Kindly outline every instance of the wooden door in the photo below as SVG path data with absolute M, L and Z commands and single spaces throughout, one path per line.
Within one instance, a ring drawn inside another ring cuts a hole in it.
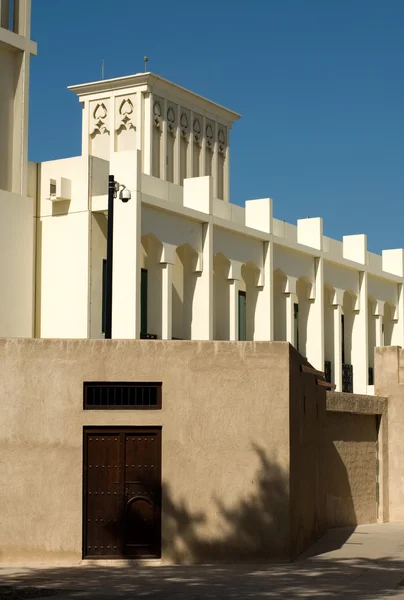
M 161 552 L 161 430 L 157 428 L 84 428 L 84 439 L 83 552 L 83 556 L 88 558 L 159 557 Z

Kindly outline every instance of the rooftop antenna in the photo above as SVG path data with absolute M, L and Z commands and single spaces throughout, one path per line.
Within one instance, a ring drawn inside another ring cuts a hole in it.
M 144 71 L 146 74 L 147 70 L 147 67 L 148 57 L 146 56 L 144 56 Z
M 102 69 L 101 67 L 102 75 L 102 80 L 104 80 L 105 76 L 105 62 L 103 57 L 102 62 Z

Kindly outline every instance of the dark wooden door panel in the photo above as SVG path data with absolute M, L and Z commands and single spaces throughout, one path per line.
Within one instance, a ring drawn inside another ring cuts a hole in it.
M 129 555 L 155 556 L 159 554 L 160 541 L 160 518 L 161 458 L 160 431 L 149 431 L 138 435 L 126 434 L 125 441 L 125 531 L 124 544 L 124 554 Z
M 84 487 L 83 510 L 84 525 L 83 538 L 83 556 L 95 558 L 100 557 L 160 557 L 161 547 L 161 431 L 156 428 L 120 428 L 112 430 L 107 428 L 86 428 L 84 434 Z

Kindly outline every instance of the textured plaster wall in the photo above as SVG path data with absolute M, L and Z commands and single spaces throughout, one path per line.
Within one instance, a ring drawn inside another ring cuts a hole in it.
M 403 350 L 398 347 L 381 347 L 375 349 L 375 392 L 388 398 L 387 422 L 388 426 L 388 441 L 386 435 L 383 444 L 383 450 L 388 459 L 385 468 L 384 477 L 386 482 L 384 488 L 384 501 L 390 521 L 404 521 L 404 476 L 403 461 L 404 439 L 404 380 L 403 375 L 404 361 Z
M 34 257 L 34 199 L 0 190 L 0 328 L 0 336 L 15 337 L 29 337 L 33 335 Z
M 328 411 L 327 418 L 325 457 L 326 468 L 324 472 L 327 492 L 327 515 L 328 527 L 335 527 L 377 522 L 376 488 L 376 462 L 377 424 L 376 415 L 364 414 L 355 414 L 351 412 L 336 412 Z
M 291 518 L 291 556 L 296 556 L 309 546 L 326 531 L 326 499 L 323 475 L 326 465 L 323 461 L 324 457 L 324 429 L 326 425 L 326 393 L 325 388 L 317 385 L 315 375 L 302 372 L 300 367 L 301 363 L 307 364 L 298 352 L 291 348 L 290 374 L 290 496 Z
M 4 340 L 0 341 L 0 502 L 0 561 L 81 560 L 82 537 L 82 438 L 84 425 L 162 425 L 163 512 L 162 516 L 163 558 L 169 561 L 198 561 L 252 558 L 287 557 L 289 552 L 289 346 L 285 343 L 187 342 L 96 340 Z M 84 380 L 106 380 L 163 381 L 163 409 L 159 411 L 82 411 Z

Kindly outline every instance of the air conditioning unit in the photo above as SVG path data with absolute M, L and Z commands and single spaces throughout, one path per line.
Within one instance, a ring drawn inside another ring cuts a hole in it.
M 49 188 L 49 198 L 52 202 L 65 201 L 71 201 L 71 180 L 63 177 L 55 179 L 50 179 Z

